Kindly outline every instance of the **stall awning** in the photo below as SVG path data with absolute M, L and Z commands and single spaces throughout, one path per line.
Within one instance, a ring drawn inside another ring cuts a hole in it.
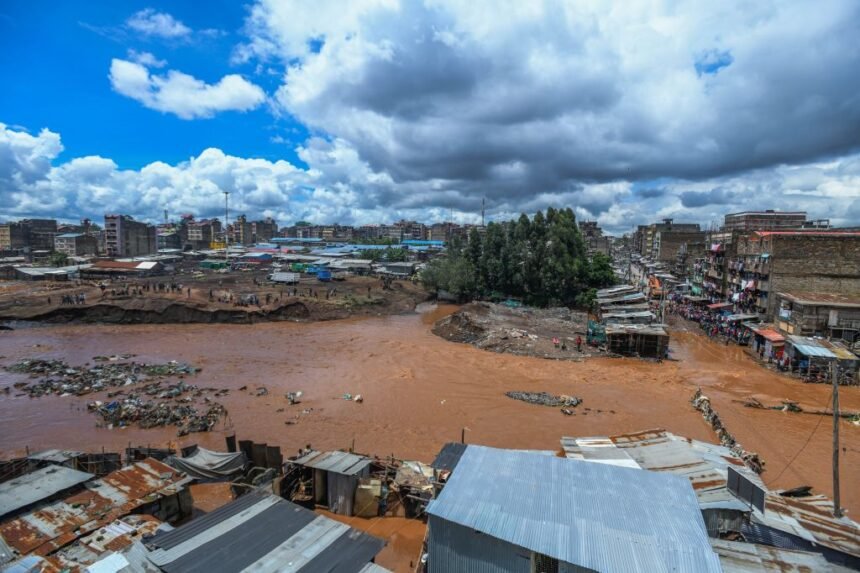
M 764 328 L 762 329 L 753 329 L 753 332 L 758 335 L 763 337 L 773 343 L 784 343 L 785 339 L 780 333 L 773 329 L 769 328 Z
M 726 308 L 729 308 L 733 306 L 733 304 L 729 302 L 724 302 L 720 303 L 716 303 L 708 305 L 707 306 L 708 309 L 713 310 L 718 310 Z

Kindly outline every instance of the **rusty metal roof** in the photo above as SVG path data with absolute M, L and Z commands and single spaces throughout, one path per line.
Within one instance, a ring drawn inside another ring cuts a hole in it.
M 732 509 L 742 511 L 748 510 L 748 505 L 735 497 L 727 488 L 727 476 L 729 464 L 754 482 L 765 487 L 756 474 L 746 469 L 742 461 L 726 447 L 680 437 L 663 430 L 649 430 L 640 432 L 609 437 L 562 438 L 561 443 L 567 458 L 631 467 L 660 472 L 668 472 L 689 479 L 702 509 Z
M 98 480 L 87 483 L 84 490 L 61 501 L 44 505 L 30 512 L 0 525 L 0 537 L 19 555 L 33 554 L 45 556 L 89 533 L 129 513 L 143 505 L 174 494 L 182 490 L 189 479 L 172 468 L 151 458 L 147 459 L 113 472 Z
M 48 557 L 48 561 L 60 570 L 69 572 L 86 571 L 88 566 L 99 561 L 112 553 L 123 553 L 143 537 L 153 535 L 160 529 L 165 528 L 173 529 L 154 517 L 147 515 L 129 515 L 104 526 Z
M 750 513 L 750 519 L 754 522 L 795 536 L 812 543 L 860 558 L 860 524 L 846 517 L 836 519 L 833 515 L 833 504 L 826 496 L 784 497 L 777 491 L 770 491 L 756 474 L 745 467 L 742 460 L 727 448 L 674 435 L 664 430 L 650 430 L 641 432 L 601 438 L 562 438 L 561 443 L 567 457 L 613 464 L 613 457 L 620 461 L 614 465 L 628 465 L 631 459 L 642 469 L 672 473 L 689 478 L 698 497 L 701 508 L 737 509 Z M 730 466 L 765 491 L 765 511 L 761 512 L 736 498 L 727 488 L 727 473 Z M 604 450 L 596 454 L 595 444 L 603 444 Z M 612 447 L 622 451 L 612 453 Z
M 791 573 L 829 573 L 835 571 L 821 554 L 803 551 L 791 550 L 756 544 L 717 539 L 711 539 L 711 546 L 718 555 L 724 573 L 766 573 L 770 572 Z

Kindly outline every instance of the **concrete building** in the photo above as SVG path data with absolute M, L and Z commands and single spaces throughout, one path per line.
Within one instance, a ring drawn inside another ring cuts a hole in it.
M 731 296 L 733 302 L 739 303 L 744 309 L 766 315 L 768 321 L 774 321 L 778 315 L 777 292 L 810 292 L 840 294 L 860 294 L 860 231 L 800 231 L 758 231 L 738 236 L 735 256 L 730 262 L 734 267 L 736 278 L 732 281 L 735 289 Z
M 252 243 L 267 242 L 278 235 L 278 226 L 275 220 L 270 217 L 265 218 L 267 219 L 251 222 Z
M 12 250 L 29 248 L 31 250 L 44 250 L 51 251 L 54 247 L 54 237 L 58 234 L 56 219 L 25 219 L 17 222 L 10 222 L 0 226 L 0 250 Z
M 28 236 L 26 227 L 19 222 L 11 222 L 0 225 L 0 250 L 16 250 L 25 248 L 28 244 Z
M 581 221 L 579 224 L 579 230 L 586 244 L 589 255 L 600 253 L 610 257 L 611 254 L 611 238 L 603 235 L 603 231 L 599 226 L 597 221 Z
M 690 223 L 674 223 L 673 219 L 667 218 L 661 222 L 638 227 L 637 232 L 638 237 L 634 237 L 634 245 L 639 247 L 638 252 L 643 256 L 655 259 L 661 256 L 665 256 L 665 260 L 674 260 L 680 242 L 675 241 L 667 236 L 671 233 L 700 233 L 700 224 Z
M 219 219 L 204 219 L 199 221 L 190 221 L 185 225 L 186 229 L 186 242 L 195 250 L 202 250 L 209 249 L 212 242 L 214 242 L 222 232 L 222 225 Z
M 98 254 L 98 241 L 95 237 L 79 233 L 65 233 L 56 235 L 54 245 L 54 250 L 69 256 L 92 256 Z
M 810 292 L 794 291 L 792 292 L 776 292 L 776 309 L 775 323 L 783 333 L 804 336 L 819 336 L 842 339 L 853 343 L 860 339 L 860 291 L 849 294 L 838 294 L 823 292 Z
M 653 237 L 651 258 L 655 261 L 676 263 L 678 253 L 682 246 L 691 243 L 704 243 L 706 233 L 699 231 L 687 231 L 670 229 L 656 231 Z
M 113 257 L 131 257 L 157 253 L 157 239 L 155 226 L 143 222 L 139 222 L 127 215 L 105 215 L 105 238 L 107 255 Z
M 807 221 L 807 212 L 784 212 L 772 210 L 752 211 L 724 215 L 723 231 L 762 231 L 796 229 L 802 228 Z
M 683 477 L 556 457 L 553 452 L 546 454 L 468 445 L 459 457 L 441 494 L 428 506 L 428 567 L 430 571 L 500 573 L 566 573 L 596 571 L 606 573 L 640 571 L 695 571 L 704 573 L 721 571 L 719 559 L 710 546 L 694 488 Z

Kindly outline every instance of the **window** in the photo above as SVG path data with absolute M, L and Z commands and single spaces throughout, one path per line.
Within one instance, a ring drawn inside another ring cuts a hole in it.
M 532 553 L 532 567 L 531 569 L 532 573 L 559 573 L 559 562 L 557 559 L 544 555 L 536 553 Z

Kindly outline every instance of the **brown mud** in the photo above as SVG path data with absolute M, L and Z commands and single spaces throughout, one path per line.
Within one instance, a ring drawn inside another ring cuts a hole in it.
M 211 432 L 177 438 L 175 429 L 97 428 L 85 404 L 98 396 L 31 398 L 1 391 L 26 378 L 0 369 L 0 456 L 52 447 L 116 451 L 130 444 L 183 446 L 194 443 L 223 451 L 225 434 L 236 432 L 239 438 L 281 445 L 286 456 L 308 443 L 319 449 L 348 448 L 354 443 L 356 451 L 430 462 L 444 442 L 458 440 L 464 427 L 467 441 L 501 447 L 557 450 L 560 437 L 607 435 L 656 428 L 715 443 L 716 435 L 689 402 L 697 386 L 702 388 L 726 426 L 746 449 L 759 453 L 766 462 L 763 478 L 771 487 L 786 488 L 806 484 L 823 493 L 831 494 L 831 421 L 828 417 L 749 408 L 742 404 L 751 395 L 769 403 L 790 400 L 821 410 L 829 405 L 830 387 L 801 383 L 760 367 L 739 347 L 719 345 L 694 331 L 674 331 L 670 351 L 675 360 L 657 364 L 634 359 L 595 357 L 579 363 L 493 353 L 444 340 L 431 332 L 432 324 L 456 308 L 448 307 L 425 313 L 299 324 L 283 322 L 249 325 L 201 324 L 165 325 L 68 325 L 0 332 L 0 365 L 31 357 L 61 358 L 76 366 L 98 355 L 134 353 L 141 362 L 183 361 L 203 368 L 194 383 L 231 390 L 222 400 L 230 415 Z M 860 427 L 842 420 L 842 502 L 855 513 L 860 512 Z M 584 399 L 572 416 L 505 397 L 511 390 L 573 395 Z M 860 410 L 860 387 L 840 388 L 840 401 L 845 409 Z M 289 406 L 284 393 L 303 390 L 302 404 Z M 363 404 L 343 399 L 345 394 L 362 394 Z M 254 395 L 259 385 L 269 388 L 266 396 Z
M 532 356 L 560 360 L 576 360 L 604 353 L 585 344 L 587 328 L 587 313 L 563 308 L 540 309 L 531 307 L 510 308 L 504 305 L 485 302 L 474 302 L 463 306 L 453 313 L 440 319 L 433 326 L 433 333 L 449 341 L 470 344 L 480 349 L 522 356 Z M 578 350 L 575 342 L 578 336 L 582 344 Z

